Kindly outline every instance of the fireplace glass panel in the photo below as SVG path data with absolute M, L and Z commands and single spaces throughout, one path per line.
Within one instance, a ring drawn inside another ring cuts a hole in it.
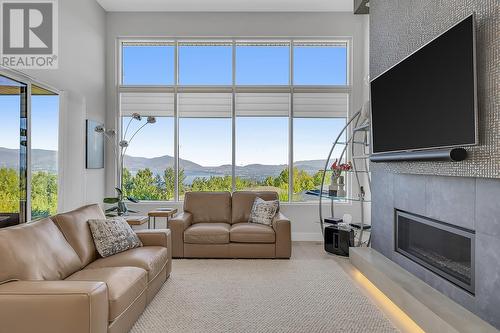
M 473 233 L 457 228 L 451 226 L 398 211 L 397 214 L 397 251 L 454 283 L 467 290 L 473 293 L 473 263 L 472 259 L 473 237 Z

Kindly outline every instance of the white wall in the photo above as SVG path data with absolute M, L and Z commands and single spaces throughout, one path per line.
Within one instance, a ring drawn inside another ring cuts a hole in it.
M 351 37 L 353 42 L 353 71 L 352 75 L 353 91 L 353 110 L 359 109 L 363 102 L 363 98 L 367 96 L 363 86 L 363 81 L 367 71 L 366 67 L 367 51 L 367 29 L 368 23 L 366 15 L 355 15 L 348 13 L 107 13 L 107 127 L 115 127 L 117 109 L 116 100 L 116 42 L 118 37 L 235 37 Z M 320 226 L 314 221 L 319 221 L 318 214 L 318 206 L 314 204 L 283 204 L 283 212 L 292 219 L 292 229 L 294 240 L 308 240 L 321 239 Z M 106 171 L 107 193 L 112 195 L 115 176 L 114 168 L 108 168 Z M 339 215 L 349 212 L 357 216 L 357 210 L 351 205 L 342 205 L 339 209 Z M 157 203 L 143 203 L 137 207 L 143 211 L 160 206 Z M 106 165 L 111 165 L 111 157 Z
M 85 170 L 85 119 L 89 118 L 105 122 L 105 40 L 106 36 L 105 29 L 106 16 L 105 12 L 95 0 L 59 0 L 59 68 L 55 70 L 27 70 L 23 72 L 64 92 L 62 97 L 63 111 L 63 122 L 61 126 L 62 156 L 62 170 L 63 178 L 61 210 L 65 211 L 82 205 L 86 203 L 101 202 L 105 192 L 105 169 L 95 170 Z

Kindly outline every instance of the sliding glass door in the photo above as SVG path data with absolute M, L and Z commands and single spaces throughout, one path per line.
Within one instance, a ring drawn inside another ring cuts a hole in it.
M 2 120 L 2 129 L 0 132 L 0 227 L 10 226 L 19 223 L 25 222 L 27 218 L 27 117 L 27 85 L 22 83 L 0 75 L 0 116 Z
M 32 84 L 28 78 L 18 80 L 0 74 L 0 115 L 2 122 L 0 133 L 0 228 L 26 222 L 48 216 L 57 213 L 58 183 L 58 158 L 59 98 L 58 94 L 39 85 Z

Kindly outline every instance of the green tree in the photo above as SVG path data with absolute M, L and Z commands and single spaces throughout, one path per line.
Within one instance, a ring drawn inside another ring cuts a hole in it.
M 211 176 L 210 178 L 198 177 L 194 179 L 191 185 L 191 191 L 232 191 L 232 176 Z
M 31 184 L 31 209 L 32 219 L 35 219 L 49 216 L 57 213 L 58 192 L 57 175 L 41 171 L 33 173 Z
M 126 194 L 141 200 L 171 200 L 174 198 L 175 178 L 175 173 L 173 168 L 164 169 L 163 176 L 153 174 L 149 169 L 140 169 L 134 177 L 126 168 L 124 171 L 124 186 Z M 277 177 L 268 176 L 263 180 L 260 181 L 238 177 L 235 178 L 235 190 L 276 190 L 279 194 L 280 200 L 284 201 L 288 201 L 289 177 L 289 168 L 284 168 Z M 185 184 L 186 177 L 183 170 L 179 170 L 179 191 L 181 198 L 185 191 L 232 191 L 232 176 L 227 176 L 196 177 L 190 185 Z M 307 190 L 316 188 L 320 185 L 323 172 L 319 171 L 313 175 L 297 168 L 293 168 L 293 185 L 294 193 L 298 194 Z M 329 178 L 327 174 L 325 185 L 329 184 Z
M 130 172 L 127 168 L 124 168 L 123 171 L 123 175 L 122 180 L 123 178 L 122 190 L 125 196 L 131 196 L 130 192 L 131 193 L 134 186 L 133 177 Z
M 175 174 L 174 169 L 170 167 L 165 170 L 163 175 L 164 191 L 164 195 L 163 193 L 164 200 L 173 200 L 174 198 L 175 182 Z M 186 177 L 183 169 L 179 169 L 179 192 L 183 194 L 184 188 L 184 182 Z
M 161 191 L 158 187 L 157 179 L 149 168 L 139 170 L 133 178 L 133 185 L 131 191 L 126 194 L 139 200 L 161 200 Z
M 0 212 L 5 213 L 14 213 L 19 212 L 20 187 L 19 180 L 19 176 L 18 172 L 14 169 L 8 168 L 0 168 Z
M 308 173 L 303 170 L 299 170 L 295 167 L 293 170 L 293 185 L 294 193 L 299 193 L 307 190 L 312 189 L 315 187 L 314 178 L 308 174 Z

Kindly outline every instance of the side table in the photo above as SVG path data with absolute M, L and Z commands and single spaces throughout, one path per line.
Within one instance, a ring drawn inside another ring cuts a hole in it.
M 167 219 L 167 226 L 168 224 L 169 218 L 173 217 L 178 211 L 177 209 L 174 209 L 170 210 L 157 210 L 149 211 L 148 214 L 148 229 L 150 229 L 151 219 L 152 217 L 153 219 L 153 229 L 157 228 L 156 227 L 156 218 L 158 217 L 162 217 Z
M 150 219 L 146 216 L 127 216 L 125 218 L 129 225 L 141 225 L 147 222 Z

